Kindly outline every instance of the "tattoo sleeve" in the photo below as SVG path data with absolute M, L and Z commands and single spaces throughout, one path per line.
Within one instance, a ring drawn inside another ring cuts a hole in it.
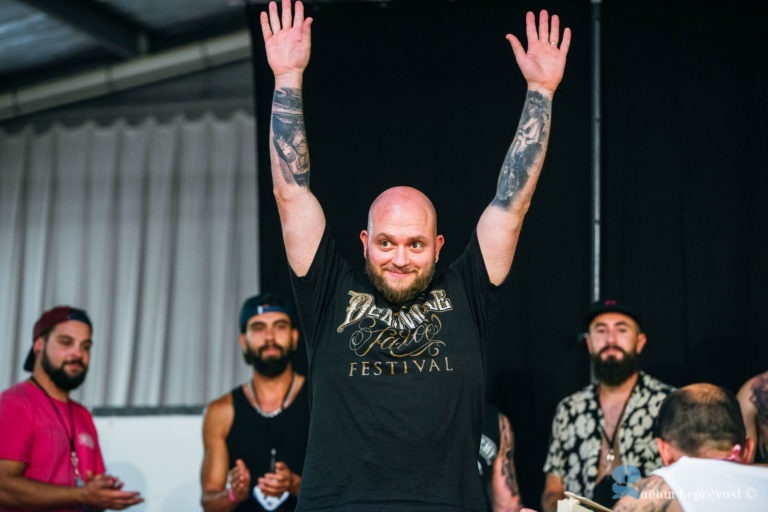
M 513 141 L 507 153 L 498 179 L 496 195 L 492 204 L 505 209 L 509 208 L 517 193 L 525 186 L 528 181 L 531 171 L 543 155 L 546 143 L 551 115 L 551 100 L 538 92 L 528 91 L 521 118 Z
M 277 155 L 278 163 L 282 176 L 286 183 L 294 183 L 303 187 L 309 187 L 310 170 L 309 165 L 309 156 L 303 112 L 303 102 L 301 89 L 292 88 L 275 89 L 273 98 L 271 126 L 272 132 L 272 138 L 271 142 Z
M 682 510 L 671 489 L 665 481 L 659 476 L 653 475 L 641 480 L 634 486 L 639 494 L 639 499 L 632 496 L 625 496 L 618 501 L 614 506 L 613 511 L 618 512 L 676 512 Z
M 768 372 L 757 377 L 752 387 L 752 393 L 749 400 L 754 404 L 757 413 L 755 420 L 758 434 L 755 440 L 759 457 L 761 461 L 768 461 L 768 439 L 765 435 L 768 430 Z
M 500 432 L 500 449 L 502 457 L 502 473 L 504 477 L 504 481 L 512 496 L 519 496 L 519 488 L 516 476 L 514 461 L 514 435 L 510 424 L 508 420 L 505 416 L 500 416 L 499 420 Z

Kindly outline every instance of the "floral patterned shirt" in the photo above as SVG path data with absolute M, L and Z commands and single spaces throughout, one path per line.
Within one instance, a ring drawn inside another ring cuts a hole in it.
M 591 499 L 594 492 L 602 443 L 601 429 L 605 429 L 603 413 L 599 404 L 597 384 L 592 384 L 565 398 L 558 404 L 553 421 L 550 444 L 543 471 L 561 477 L 564 489 Z M 632 393 L 620 422 L 618 435 L 620 460 L 625 464 L 637 467 L 644 477 L 662 465 L 654 439 L 653 428 L 661 403 L 674 388 L 640 371 L 638 381 Z

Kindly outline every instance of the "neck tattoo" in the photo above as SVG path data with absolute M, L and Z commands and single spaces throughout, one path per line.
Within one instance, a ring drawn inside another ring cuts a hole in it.
M 286 409 L 292 392 L 295 386 L 297 379 L 296 374 L 292 372 L 292 378 L 289 387 L 288 387 L 279 407 L 272 411 L 265 411 L 259 406 L 253 377 L 250 381 L 250 385 L 245 387 L 249 399 L 255 411 L 261 416 L 265 418 L 272 418 L 277 416 Z

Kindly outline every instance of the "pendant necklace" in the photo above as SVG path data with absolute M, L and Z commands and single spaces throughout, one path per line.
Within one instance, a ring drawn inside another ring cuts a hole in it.
M 611 466 L 616 457 L 615 450 L 615 444 L 617 436 L 624 418 L 624 414 L 627 406 L 637 385 L 638 379 L 632 389 L 632 390 L 624 403 L 615 428 L 609 439 L 605 430 L 602 426 L 598 426 L 598 429 L 602 437 L 608 445 L 608 451 L 605 456 L 606 462 Z
M 76 453 L 75 446 L 75 429 L 71 401 L 66 402 L 68 403 L 70 422 L 70 428 L 68 429 L 64 420 L 50 395 L 37 380 L 33 375 L 29 378 L 46 396 L 63 429 L 64 430 L 68 440 L 70 449 L 70 458 L 75 478 L 75 484 L 78 488 L 84 485 L 79 469 L 79 459 Z
M 258 403 L 255 386 L 253 379 L 250 379 L 250 386 L 246 387 L 252 403 L 252 406 L 259 415 L 265 418 L 273 418 L 275 417 L 285 410 L 291 394 L 294 388 L 297 378 L 295 373 L 292 373 L 292 378 L 288 388 L 279 407 L 273 411 L 267 412 L 261 409 Z

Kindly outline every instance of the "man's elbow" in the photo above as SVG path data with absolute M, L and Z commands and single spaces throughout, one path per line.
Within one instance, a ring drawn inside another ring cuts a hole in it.
M 565 497 L 562 491 L 552 490 L 545 490 L 542 495 L 541 502 L 542 512 L 556 512 L 557 508 L 557 502 Z

